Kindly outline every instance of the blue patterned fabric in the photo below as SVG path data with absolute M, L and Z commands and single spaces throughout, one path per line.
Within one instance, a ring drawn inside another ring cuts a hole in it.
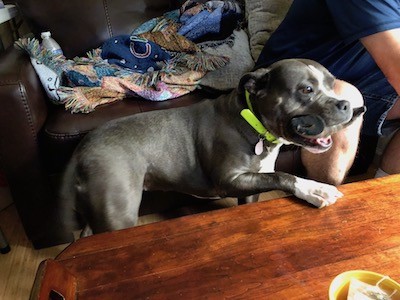
M 201 1 L 188 0 L 182 7 L 182 12 L 179 21 L 181 25 L 178 33 L 184 36 L 190 40 L 198 42 L 205 37 L 213 39 L 212 37 L 216 37 L 218 39 L 223 39 L 230 35 L 237 26 L 242 17 L 242 12 L 240 6 L 234 1 L 208 1 L 203 4 Z
M 121 67 L 128 68 L 139 73 L 145 73 L 149 71 L 160 70 L 157 62 L 166 61 L 170 59 L 170 55 L 155 43 L 142 38 L 139 38 L 135 36 L 121 35 L 108 39 L 102 46 L 102 50 L 101 57 L 106 60 L 111 64 L 115 64 Z

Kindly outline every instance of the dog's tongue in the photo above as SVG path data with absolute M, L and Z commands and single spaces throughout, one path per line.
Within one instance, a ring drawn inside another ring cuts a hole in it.
M 315 141 L 315 142 L 323 147 L 328 147 L 332 142 L 332 140 L 331 136 L 327 136 L 329 137 L 321 138 L 317 138 Z
M 329 136 L 327 137 L 314 139 L 314 140 L 311 141 L 316 145 L 320 146 L 319 148 L 315 147 L 305 147 L 309 152 L 317 154 L 320 153 L 322 153 L 328 150 L 330 145 L 332 144 L 332 140 L 331 136 Z

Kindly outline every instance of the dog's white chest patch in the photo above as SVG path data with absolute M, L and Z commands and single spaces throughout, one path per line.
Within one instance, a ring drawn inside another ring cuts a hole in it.
M 272 149 L 272 150 L 260 163 L 260 168 L 259 173 L 271 173 L 275 171 L 275 164 L 278 154 L 279 154 L 280 146 L 277 146 Z

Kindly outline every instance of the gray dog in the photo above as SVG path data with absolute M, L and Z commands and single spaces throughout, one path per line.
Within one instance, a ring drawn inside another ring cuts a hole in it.
M 143 190 L 171 190 L 207 198 L 234 197 L 252 199 L 251 195 L 275 189 L 284 190 L 318 207 L 322 207 L 332 204 L 343 195 L 333 186 L 301 178 L 288 174 L 274 171 L 277 155 L 282 144 L 295 144 L 317 153 L 328 150 L 332 144 L 331 134 L 346 126 L 363 113 L 365 108 L 351 109 L 348 100 L 338 99 L 333 90 L 335 78 L 322 66 L 310 60 L 281 60 L 268 68 L 261 68 L 244 76 L 237 90 L 228 95 L 224 95 L 215 100 L 206 100 L 192 106 L 138 114 L 111 121 L 89 133 L 77 148 L 67 168 L 64 179 L 61 198 L 63 205 L 71 206 L 84 218 L 88 226 L 84 234 L 97 233 L 129 227 L 136 224 Z

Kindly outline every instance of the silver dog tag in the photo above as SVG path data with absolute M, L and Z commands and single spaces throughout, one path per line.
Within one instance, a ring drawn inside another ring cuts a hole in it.
M 255 149 L 254 150 L 256 155 L 261 155 L 263 151 L 264 147 L 263 145 L 263 141 L 264 139 L 262 138 L 261 137 L 255 146 Z

